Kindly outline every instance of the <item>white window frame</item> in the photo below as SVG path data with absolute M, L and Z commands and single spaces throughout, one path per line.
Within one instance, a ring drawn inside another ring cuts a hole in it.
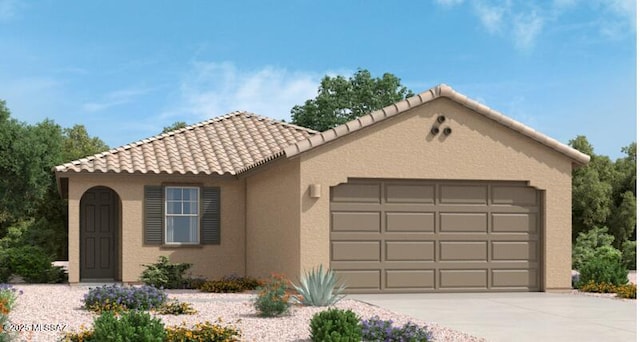
M 196 245 L 200 244 L 200 228 L 201 212 L 200 208 L 201 204 L 200 192 L 200 188 L 196 186 L 165 186 L 164 191 L 164 243 L 167 245 Z M 168 214 L 168 191 L 174 189 L 183 189 L 196 190 L 196 200 L 197 198 L 196 214 Z M 172 242 L 168 241 L 168 217 L 196 217 L 196 240 L 192 242 Z

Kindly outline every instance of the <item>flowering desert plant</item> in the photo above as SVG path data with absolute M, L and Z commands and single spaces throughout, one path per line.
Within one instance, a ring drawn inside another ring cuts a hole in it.
M 141 310 L 147 310 L 160 307 L 167 300 L 167 296 L 162 290 L 151 286 L 131 287 L 112 285 L 105 285 L 100 287 L 92 288 L 89 291 L 84 297 L 84 307 L 89 310 L 99 312 L 108 311 Z
M 411 322 L 407 322 L 401 327 L 393 327 L 393 320 L 382 320 L 377 315 L 367 320 L 362 320 L 362 340 L 367 341 L 410 342 L 428 342 L 433 341 L 431 332 L 425 327 L 421 327 Z
M 13 308 L 17 299 L 17 296 L 23 292 L 17 290 L 8 284 L 0 284 L 0 342 L 9 341 L 12 337 L 8 331 L 4 331 L 4 326 L 9 320 L 9 313 Z
M 196 314 L 197 312 L 190 303 L 182 302 L 177 301 L 179 300 L 174 300 L 166 302 L 156 309 L 156 313 L 164 315 L 178 315 L 185 314 L 189 315 Z
M 299 286 L 294 284 L 292 285 L 300 295 L 301 299 L 293 296 L 293 300 L 298 303 L 311 306 L 324 306 L 333 305 L 344 297 L 342 293 L 346 287 L 343 283 L 339 285 L 334 271 L 329 268 L 326 272 L 321 264 L 319 267 L 307 272 L 301 280 Z
M 221 342 L 226 342 L 239 341 L 242 333 L 234 327 L 230 326 L 222 326 L 222 319 L 218 319 L 218 323 L 212 323 L 208 321 L 201 323 L 196 323 L 192 328 L 188 328 L 184 322 L 178 326 L 169 327 L 165 328 L 166 334 L 165 341 L 174 342 L 198 342 L 202 341 Z
M 254 304 L 254 305 L 260 316 L 267 317 L 275 317 L 286 313 L 290 307 L 289 296 L 286 291 L 289 283 L 287 279 L 282 275 L 276 274 L 272 274 L 270 279 L 262 286 L 258 288 L 259 292 Z

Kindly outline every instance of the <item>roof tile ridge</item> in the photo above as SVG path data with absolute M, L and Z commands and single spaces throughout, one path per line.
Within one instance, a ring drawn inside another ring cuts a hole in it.
M 250 112 L 244 112 L 244 113 L 252 116 L 260 120 L 268 121 L 268 122 L 292 128 L 299 131 L 305 131 L 309 133 L 314 134 L 320 133 L 320 132 L 312 129 L 301 126 L 286 122 L 281 121 L 268 117 Z

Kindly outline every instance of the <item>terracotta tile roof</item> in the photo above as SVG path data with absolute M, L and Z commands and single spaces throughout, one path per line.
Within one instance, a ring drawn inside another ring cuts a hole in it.
M 75 172 L 86 172 L 195 174 L 228 174 L 235 175 L 240 170 L 257 166 L 281 155 L 283 148 L 317 133 L 316 131 L 278 121 L 246 112 L 234 112 L 223 116 L 211 119 L 185 128 L 159 135 L 55 167 L 56 173 Z
M 590 157 L 533 129 L 494 110 L 457 92 L 447 85 L 441 84 L 429 90 L 399 102 L 318 134 L 312 135 L 285 148 L 283 153 L 289 158 L 307 151 L 339 138 L 367 127 L 391 117 L 401 114 L 413 108 L 442 97 L 448 98 L 500 124 L 524 135 L 570 158 L 576 165 L 583 165 L 589 162 Z

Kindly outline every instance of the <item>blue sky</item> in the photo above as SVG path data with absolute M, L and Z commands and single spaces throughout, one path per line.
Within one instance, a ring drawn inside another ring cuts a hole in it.
M 350 75 L 361 67 L 378 76 L 390 71 L 416 93 L 445 82 L 458 91 L 564 143 L 580 134 L 586 135 L 599 153 L 619 158 L 620 148 L 636 140 L 636 6 L 633 0 L 576 0 L 532 1 L 503 0 L 365 1 L 53 1 L 0 0 L 0 99 L 5 100 L 15 118 L 32 124 L 49 117 L 66 128 L 78 123 L 113 147 L 151 136 L 177 120 L 193 123 L 236 110 L 245 110 L 279 119 L 289 120 L 291 107 L 315 96 L 322 75 Z

